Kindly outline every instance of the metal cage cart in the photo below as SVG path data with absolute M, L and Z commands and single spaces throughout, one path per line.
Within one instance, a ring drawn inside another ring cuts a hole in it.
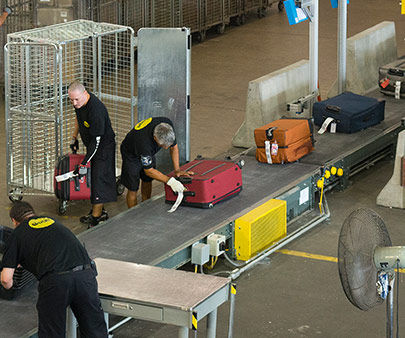
M 29 30 L 8 35 L 8 42 L 5 47 L 5 101 L 7 152 L 7 187 L 11 201 L 20 199 L 25 195 L 47 195 L 53 193 L 53 184 L 54 166 L 58 158 L 70 151 L 69 145 L 74 127 L 75 115 L 74 109 L 69 100 L 67 92 L 69 84 L 74 80 L 79 80 L 106 105 L 116 137 L 117 144 L 121 143 L 126 134 L 134 124 L 134 46 L 135 42 L 133 29 L 129 27 L 83 20 L 75 21 Z M 118 174 L 121 162 L 116 160 Z

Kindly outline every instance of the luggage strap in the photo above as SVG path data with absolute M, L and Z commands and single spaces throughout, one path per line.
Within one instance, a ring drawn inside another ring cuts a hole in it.
M 265 151 L 268 165 L 269 164 L 273 164 L 271 156 L 271 145 L 270 141 L 266 140 L 265 143 Z
M 327 117 L 323 123 L 319 131 L 318 130 L 318 134 L 323 134 L 327 129 L 330 123 L 331 124 L 332 122 L 336 123 L 335 119 L 331 117 Z
M 401 83 L 403 82 L 399 81 L 396 81 L 395 84 L 395 99 L 400 99 Z

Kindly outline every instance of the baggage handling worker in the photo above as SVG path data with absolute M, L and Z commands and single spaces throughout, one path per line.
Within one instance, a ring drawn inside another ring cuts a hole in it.
M 28 202 L 16 201 L 9 212 L 10 217 L 15 229 L 7 241 L 2 260 L 1 283 L 5 289 L 12 288 L 14 271 L 19 265 L 34 274 L 39 281 L 37 306 L 38 316 L 38 338 L 65 338 L 66 320 L 67 307 L 70 306 L 78 322 L 81 337 L 96 338 L 107 338 L 108 334 L 103 312 L 99 298 L 95 267 L 85 249 L 74 234 L 66 227 L 52 218 L 43 216 L 36 216 L 33 208 Z
M 139 187 L 140 180 L 142 180 L 141 189 L 141 193 L 142 201 L 150 199 L 152 191 L 152 180 L 155 179 L 170 186 L 174 192 L 184 191 L 185 186 L 174 178 L 170 178 L 156 169 L 155 155 L 161 148 L 170 149 L 170 153 L 174 169 L 176 176 L 187 175 L 193 175 L 194 173 L 190 171 L 181 171 L 179 163 L 179 151 L 175 136 L 173 124 L 171 120 L 165 117 L 154 117 L 140 121 L 126 136 L 121 145 L 122 162 L 121 182 L 128 190 L 126 198 L 128 209 L 137 205 L 137 194 Z
M 7 18 L 12 12 L 12 9 L 8 6 L 7 6 L 3 8 L 3 11 L 1 15 L 0 16 L 0 28 L 3 25 Z
M 69 86 L 68 92 L 69 98 L 73 105 L 76 113 L 75 128 L 72 138 L 72 142 L 71 146 L 72 150 L 77 150 L 79 145 L 77 137 L 79 132 L 87 151 L 85 157 L 80 166 L 82 167 L 91 162 L 91 198 L 92 210 L 79 220 L 83 223 L 88 223 L 90 227 L 96 226 L 100 222 L 108 219 L 108 214 L 103 207 L 104 203 L 115 202 L 117 197 L 116 188 L 115 165 L 115 135 L 113 131 L 107 109 L 103 103 L 91 92 L 87 92 L 84 86 L 79 81 L 74 81 Z M 76 168 L 76 173 L 81 172 L 80 168 Z

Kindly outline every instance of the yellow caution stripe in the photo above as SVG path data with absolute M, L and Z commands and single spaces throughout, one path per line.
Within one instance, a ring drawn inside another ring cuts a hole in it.
M 316 254 L 312 254 L 304 252 L 290 250 L 282 249 L 281 249 L 276 251 L 277 252 L 288 255 L 313 259 L 325 261 L 336 262 L 338 261 L 337 258 L 330 256 L 320 255 Z
M 334 262 L 337 263 L 338 261 L 337 257 L 323 255 L 313 254 L 305 252 L 290 250 L 285 249 L 281 249 L 276 251 L 276 252 L 287 255 L 312 259 L 324 261 Z M 405 273 L 405 269 L 400 268 L 399 271 L 401 273 Z M 397 269 L 394 270 L 397 271 Z
M 193 313 L 192 316 L 192 328 L 193 330 L 197 330 L 197 325 L 198 321 L 197 323 L 196 313 Z
M 236 293 L 236 285 L 232 283 L 231 286 L 231 294 L 235 295 Z

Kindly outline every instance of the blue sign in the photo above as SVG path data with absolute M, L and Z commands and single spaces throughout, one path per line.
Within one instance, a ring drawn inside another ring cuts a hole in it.
M 338 8 L 338 0 L 331 0 L 332 9 L 333 8 Z M 349 0 L 347 0 L 347 4 L 349 4 Z
M 295 6 L 295 1 L 293 0 L 285 0 L 284 3 L 285 8 L 289 23 L 291 25 L 297 24 L 308 19 L 308 18 L 304 12 L 301 8 Z

